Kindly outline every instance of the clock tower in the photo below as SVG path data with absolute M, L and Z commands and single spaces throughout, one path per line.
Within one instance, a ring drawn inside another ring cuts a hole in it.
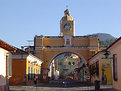
M 72 17 L 70 16 L 70 12 L 67 8 L 64 12 L 65 14 L 60 21 L 60 35 L 63 36 L 74 36 L 74 21 Z

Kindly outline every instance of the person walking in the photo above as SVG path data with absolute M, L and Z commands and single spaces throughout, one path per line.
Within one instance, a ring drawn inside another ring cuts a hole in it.
M 35 76 L 34 81 L 35 86 L 37 83 L 37 78 Z

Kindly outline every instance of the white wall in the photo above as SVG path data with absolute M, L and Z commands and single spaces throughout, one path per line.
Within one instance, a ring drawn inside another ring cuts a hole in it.
M 5 85 L 6 85 L 6 73 L 8 77 L 12 75 L 11 67 L 12 68 L 11 66 L 13 66 L 9 64 L 11 64 L 11 56 L 12 56 L 10 52 L 2 48 L 0 48 L 0 86 Z M 8 56 L 7 65 L 8 68 L 6 70 L 6 56 Z M 5 71 L 8 70 L 8 72 Z
M 0 48 L 0 85 L 5 85 L 6 83 L 5 76 L 6 78 L 6 56 L 5 55 L 7 51 L 3 50 L 5 49 Z

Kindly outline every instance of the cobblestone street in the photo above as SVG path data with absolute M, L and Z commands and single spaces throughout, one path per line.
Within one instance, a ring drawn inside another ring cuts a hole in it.
M 64 85 L 57 82 L 50 82 L 48 83 L 40 83 L 36 85 L 30 86 L 10 86 L 10 91 L 95 91 L 95 89 L 94 85 L 92 85 L 86 82 L 87 83 L 82 82 L 84 83 L 75 82 L 77 83 L 71 83 Z M 100 86 L 101 90 L 102 91 L 118 91 L 111 88 L 113 87 L 110 85 L 102 85 Z
M 43 87 L 29 86 L 10 86 L 10 91 L 95 91 L 94 88 L 94 86 L 84 87 L 69 87 L 65 88 L 59 87 Z M 107 86 L 101 86 L 101 91 L 119 91 L 117 90 L 112 89 L 112 87 L 111 86 L 105 87 Z

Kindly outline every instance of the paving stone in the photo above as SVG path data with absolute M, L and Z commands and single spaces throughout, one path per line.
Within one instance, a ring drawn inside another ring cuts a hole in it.
M 10 86 L 10 91 L 95 91 L 95 86 L 87 82 L 80 82 L 82 83 L 78 82 L 69 82 L 68 80 L 68 84 L 65 86 L 63 83 L 62 85 L 63 81 L 61 82 L 59 81 L 55 82 L 51 82 L 51 81 L 47 83 L 40 83 L 36 85 L 30 86 Z M 100 86 L 101 90 L 99 91 L 120 91 L 118 90 L 114 89 L 113 90 L 111 85 L 102 85 Z

